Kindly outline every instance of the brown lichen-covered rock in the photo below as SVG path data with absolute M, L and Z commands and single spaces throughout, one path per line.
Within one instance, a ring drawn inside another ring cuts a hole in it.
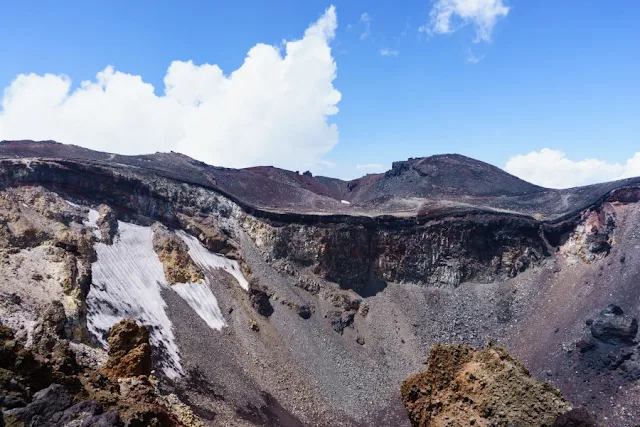
M 564 399 L 560 392 L 547 383 L 543 383 L 530 376 L 524 365 L 508 353 L 505 349 L 491 346 L 485 349 L 478 350 L 462 345 L 437 345 L 431 351 L 427 371 L 412 376 L 405 380 L 401 388 L 403 401 L 413 427 L 442 426 L 465 426 L 469 425 L 486 426 L 507 426 L 511 425 L 532 426 L 552 425 L 558 417 L 572 409 L 571 404 Z
M 189 254 L 189 249 L 185 242 L 181 240 L 178 236 L 168 230 L 160 224 L 154 225 L 153 242 L 154 249 L 163 265 L 166 278 L 169 284 L 184 283 L 193 283 L 202 281 L 204 278 L 204 273 L 194 262 Z
M 108 340 L 109 347 L 108 354 L 109 358 L 104 369 L 106 375 L 112 377 L 132 377 L 142 375 L 149 375 L 151 371 L 151 350 L 149 342 L 149 331 L 147 327 L 142 325 L 138 325 L 134 319 L 125 319 L 112 326 Z

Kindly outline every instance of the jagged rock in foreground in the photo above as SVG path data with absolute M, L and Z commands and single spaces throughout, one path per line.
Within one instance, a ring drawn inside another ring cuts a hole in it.
M 51 353 L 36 353 L 16 340 L 10 329 L 0 325 L 0 426 L 12 427 L 36 426 L 51 427 L 84 426 L 117 427 L 133 427 L 154 426 L 158 427 L 187 426 L 199 427 L 203 424 L 172 395 L 159 395 L 154 378 L 147 376 L 151 371 L 151 365 L 148 329 L 143 326 L 138 326 L 133 319 L 126 319 L 113 326 L 109 339 L 110 346 L 109 359 L 104 370 L 107 376 L 98 371 L 80 366 L 70 351 L 64 354 L 67 359 L 66 364 L 76 369 L 65 372 L 61 371 L 56 349 Z
M 404 404 L 414 427 L 475 425 L 482 426 L 595 426 L 588 413 L 573 410 L 572 405 L 564 399 L 561 393 L 550 384 L 540 382 L 531 376 L 523 364 L 509 354 L 505 349 L 491 345 L 485 349 L 476 350 L 466 345 L 438 345 L 431 350 L 427 371 L 409 377 L 402 385 L 401 391 Z

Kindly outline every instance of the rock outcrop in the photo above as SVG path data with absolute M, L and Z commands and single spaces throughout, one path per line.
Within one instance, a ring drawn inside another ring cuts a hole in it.
M 466 426 L 470 425 L 487 426 L 550 426 L 562 415 L 572 410 L 572 405 L 564 399 L 561 393 L 549 384 L 540 382 L 531 376 L 523 364 L 509 354 L 505 349 L 491 345 L 484 349 L 476 350 L 468 346 L 460 345 L 438 345 L 432 349 L 428 363 L 427 371 L 410 377 L 402 384 L 401 392 L 404 404 L 414 427 L 443 426 Z M 564 420 L 571 416 L 564 416 Z
M 332 224 L 304 225 L 280 223 L 267 224 L 248 217 L 244 218 L 243 227 L 266 254 L 267 260 L 288 262 L 283 266 L 293 266 L 299 270 L 309 268 L 317 275 L 338 284 L 343 288 L 365 293 L 368 287 L 376 278 L 394 282 L 409 282 L 432 286 L 457 286 L 464 281 L 492 282 L 501 277 L 512 277 L 535 265 L 547 255 L 546 243 L 541 236 L 537 225 L 525 219 L 482 216 L 462 219 L 458 218 L 430 221 L 420 224 L 399 224 L 382 227 L 367 227 L 355 224 Z M 286 268 L 283 273 L 295 274 L 296 269 Z
M 151 372 L 151 348 L 149 344 L 149 331 L 146 326 L 138 325 L 134 319 L 125 319 L 116 324 L 112 327 L 108 341 L 109 347 L 108 354 L 109 358 L 103 371 L 109 376 L 116 378 L 121 378 L 132 377 L 142 375 L 149 375 Z

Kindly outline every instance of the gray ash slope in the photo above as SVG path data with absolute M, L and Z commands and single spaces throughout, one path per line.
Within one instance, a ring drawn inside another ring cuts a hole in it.
M 407 375 L 421 370 L 433 343 L 461 342 L 480 346 L 492 337 L 522 359 L 538 378 L 550 380 L 571 400 L 594 410 L 610 426 L 625 426 L 640 418 L 636 336 L 612 345 L 592 335 L 585 321 L 597 317 L 611 303 L 621 306 L 626 320 L 638 316 L 640 308 L 640 180 L 634 179 L 565 190 L 549 190 L 529 184 L 481 162 L 453 154 L 395 163 L 391 171 L 348 182 L 266 167 L 237 170 L 213 167 L 175 153 L 140 156 L 119 156 L 51 142 L 1 142 L 0 147 L 1 206 L 0 320 L 26 339 L 44 306 L 60 299 L 66 309 L 65 338 L 79 346 L 99 347 L 87 329 L 87 318 L 101 314 L 87 310 L 87 300 L 96 286 L 91 279 L 101 255 L 126 237 L 127 230 L 166 230 L 168 252 L 182 246 L 170 243 L 186 232 L 210 252 L 238 262 L 251 287 L 246 292 L 229 273 L 215 267 L 202 270 L 226 326 L 216 330 L 179 294 L 180 284 L 160 288 L 185 373 L 175 378 L 162 378 L 163 387 L 179 396 L 206 425 L 271 426 L 407 426 L 398 386 Z M 161 250 L 157 255 L 177 278 L 192 273 L 190 265 L 171 262 L 195 257 L 191 250 L 173 259 Z M 101 238 L 95 235 L 88 209 L 97 211 Z M 156 361 L 167 355 L 155 348 Z

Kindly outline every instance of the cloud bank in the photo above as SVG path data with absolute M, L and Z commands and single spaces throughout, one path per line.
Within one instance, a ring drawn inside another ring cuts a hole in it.
M 508 172 L 532 183 L 551 188 L 565 188 L 640 176 L 640 151 L 623 164 L 617 163 L 610 163 L 596 159 L 587 159 L 579 161 L 574 161 L 566 158 L 564 152 L 545 148 L 537 152 L 531 152 L 527 154 L 514 156 L 507 161 L 504 169 Z
M 309 26 L 300 40 L 285 42 L 283 53 L 277 46 L 258 44 L 250 49 L 241 67 L 227 75 L 216 65 L 177 61 L 171 63 L 164 78 L 165 92 L 159 96 L 154 93 L 154 86 L 144 82 L 142 76 L 127 74 L 108 67 L 98 73 L 94 81 L 84 81 L 72 92 L 70 78 L 63 75 L 20 74 L 3 92 L 0 114 L 0 139 L 51 139 L 103 151 L 132 154 L 174 150 L 211 164 L 235 167 L 268 164 L 294 169 L 322 167 L 322 156 L 333 148 L 338 141 L 338 128 L 327 120 L 337 113 L 341 94 L 332 86 L 336 75 L 336 65 L 331 53 L 330 43 L 334 37 L 337 24 L 335 8 L 331 5 L 317 21 Z
M 498 19 L 506 16 L 509 11 L 509 7 L 505 6 L 503 0 L 436 0 L 429 16 L 429 22 L 420 28 L 421 31 L 431 35 L 438 34 L 450 34 L 465 26 L 470 24 L 474 26 L 476 33 L 476 37 L 474 42 L 490 42 L 492 33 Z

